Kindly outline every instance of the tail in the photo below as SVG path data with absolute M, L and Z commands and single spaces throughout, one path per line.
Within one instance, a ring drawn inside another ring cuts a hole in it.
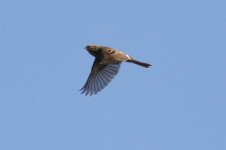
M 153 65 L 150 64 L 141 62 L 134 59 L 131 59 L 126 61 L 129 62 L 139 65 L 143 67 L 148 68 Z

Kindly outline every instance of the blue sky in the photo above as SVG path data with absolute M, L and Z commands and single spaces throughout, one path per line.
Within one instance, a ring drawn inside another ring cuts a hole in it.
M 0 150 L 59 150 L 64 149 L 75 150 L 151 150 L 198 150 L 202 149 L 209 150 L 221 150 L 226 149 L 226 101 L 226 0 L 220 0 L 212 1 L 208 0 L 170 1 L 164 0 L 158 1 L 138 0 L 128 1 L 78 0 L 74 1 L 70 0 L 59 1 L 49 0 L 9 0 L 0 2 L 0 113 Z M 154 66 L 150 70 L 127 63 L 122 64 L 119 74 L 108 86 L 97 95 L 91 96 L 80 95 L 79 90 L 86 81 L 94 58 L 83 49 L 89 43 L 105 45 L 119 49 L 139 60 L 150 63 Z

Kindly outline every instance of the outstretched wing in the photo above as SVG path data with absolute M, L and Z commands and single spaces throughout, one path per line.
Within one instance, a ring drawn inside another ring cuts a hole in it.
M 82 92 L 81 94 L 85 93 L 85 95 L 90 95 L 96 94 L 100 91 L 106 86 L 110 83 L 110 82 L 115 76 L 119 71 L 120 65 L 120 63 L 116 64 L 102 64 L 100 59 L 95 59 L 95 60 L 92 67 L 91 72 L 85 84 L 82 88 L 81 90 Z

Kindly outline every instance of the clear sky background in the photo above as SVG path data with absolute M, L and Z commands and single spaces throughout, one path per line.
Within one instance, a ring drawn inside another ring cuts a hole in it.
M 96 0 L 1 0 L 0 5 L 0 150 L 7 150 L 147 150 L 226 150 L 226 144 L 226 0 L 176 0 L 172 1 L 164 0 L 157 1 L 151 0 L 116 0 L 112 1 Z M 97 95 L 93 96 L 83 96 L 78 90 L 84 85 L 89 73 L 94 58 L 83 48 L 90 43 L 105 45 L 119 49 L 139 60 L 150 63 L 154 66 L 150 70 L 128 63 L 122 64 L 119 74 L 108 86 Z

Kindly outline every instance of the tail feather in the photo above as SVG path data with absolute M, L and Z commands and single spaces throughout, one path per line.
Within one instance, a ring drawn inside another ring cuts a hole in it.
M 153 65 L 146 63 L 138 61 L 134 59 L 131 59 L 126 61 L 129 62 L 139 65 L 143 67 L 148 68 Z

